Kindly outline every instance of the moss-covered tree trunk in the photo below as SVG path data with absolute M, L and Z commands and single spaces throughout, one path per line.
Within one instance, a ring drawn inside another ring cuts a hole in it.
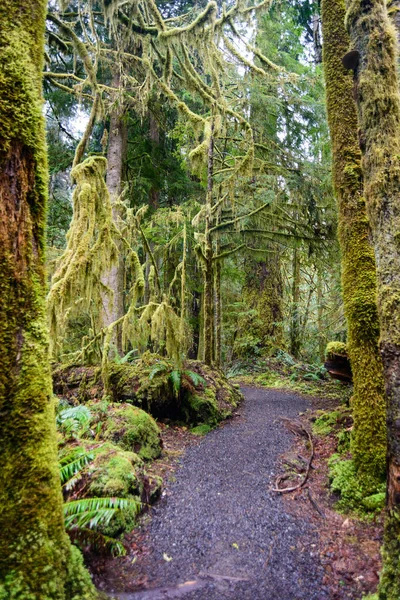
M 321 5 L 324 46 L 323 52 L 328 118 L 332 142 L 333 176 L 339 214 L 339 238 L 342 255 L 342 276 L 343 298 L 348 330 L 348 351 L 354 380 L 354 393 L 351 401 L 354 423 L 352 438 L 352 453 L 366 494 L 371 493 L 384 478 L 386 446 L 385 401 L 382 363 L 378 349 L 379 325 L 376 302 L 376 270 L 374 254 L 369 238 L 369 228 L 366 216 L 356 109 L 353 96 L 353 84 L 351 74 L 343 68 L 342 59 L 348 50 L 350 41 L 344 24 L 345 12 L 344 0 L 323 0 Z
M 289 334 L 290 338 L 290 352 L 295 358 L 299 357 L 301 344 L 300 333 L 300 313 L 299 309 L 300 295 L 300 258 L 298 249 L 297 248 L 293 250 L 292 267 L 292 288 L 291 309 L 290 330 Z
M 123 212 L 119 204 L 123 182 L 123 170 L 127 149 L 127 127 L 124 117 L 124 106 L 118 105 L 111 113 L 109 130 L 107 158 L 107 168 L 106 181 L 112 205 L 112 214 L 115 225 L 119 228 L 123 220 Z M 103 295 L 102 318 L 103 326 L 107 326 L 121 318 L 124 314 L 124 264 L 122 244 L 120 240 L 116 240 L 119 256 L 105 276 L 103 282 L 107 289 Z M 120 327 L 116 327 L 112 338 L 112 342 L 118 352 L 122 354 L 122 333 Z M 118 88 L 120 84 L 119 73 L 115 73 L 112 82 L 113 87 Z
M 3 0 L 0 6 L 1 37 L 0 42 L 0 413 L 0 597 L 5 599 L 44 600 L 61 600 L 93 597 L 93 588 L 78 551 L 72 547 L 64 529 L 60 480 L 58 468 L 54 408 L 47 350 L 47 335 L 44 310 L 44 234 L 47 188 L 47 172 L 44 125 L 42 114 L 41 79 L 44 51 L 44 30 L 47 2 L 43 0 Z
M 267 255 L 265 260 L 255 260 L 247 257 L 244 267 L 245 273 L 245 281 L 242 290 L 242 297 L 245 309 L 254 310 L 257 314 L 255 319 L 246 317 L 238 321 L 238 330 L 251 335 L 256 341 L 259 348 L 265 350 L 283 347 L 283 333 L 282 329 L 283 317 L 282 307 L 283 301 L 283 286 L 279 254 L 274 251 Z
M 212 238 L 210 230 L 212 223 L 213 185 L 214 136 L 214 122 L 212 122 L 210 142 L 208 152 L 207 177 L 206 211 L 205 222 L 205 233 L 204 256 L 202 263 L 204 288 L 203 295 L 203 325 L 204 329 L 203 340 L 204 362 L 208 365 L 212 366 L 214 355 L 214 307 L 213 303 L 214 295 L 214 284 L 213 251 Z
M 395 30 L 389 20 L 385 0 L 357 0 L 349 3 L 346 17 L 353 51 L 346 56 L 345 64 L 354 70 L 354 89 L 358 110 L 359 136 L 362 153 L 362 160 L 366 206 L 373 237 L 377 268 L 377 293 L 380 324 L 380 343 L 383 362 L 387 399 L 388 452 L 387 457 L 388 476 L 387 483 L 387 515 L 384 546 L 384 564 L 381 578 L 379 598 L 395 600 L 400 597 L 400 363 L 400 247 L 399 242 L 400 220 L 400 104 L 397 71 L 397 43 Z

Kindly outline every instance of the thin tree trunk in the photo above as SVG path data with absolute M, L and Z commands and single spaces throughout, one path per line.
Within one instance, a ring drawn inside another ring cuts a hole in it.
M 395 31 L 389 20 L 385 0 L 373 0 L 369 2 L 351 2 L 348 7 L 347 20 L 353 52 L 347 55 L 344 62 L 354 70 L 355 92 L 358 111 L 366 206 L 373 237 L 377 267 L 377 283 L 378 311 L 380 322 L 380 341 L 387 397 L 387 438 L 388 442 L 387 465 L 387 513 L 383 556 L 384 562 L 378 598 L 394 600 L 400 598 L 400 367 L 400 256 L 399 235 L 400 213 L 400 104 L 397 71 L 397 43 Z
M 122 191 L 123 181 L 123 168 L 127 150 L 127 127 L 124 121 L 124 108 L 119 106 L 111 114 L 109 130 L 107 160 L 108 164 L 107 168 L 106 181 L 112 205 L 113 221 L 119 228 L 124 215 L 118 203 Z M 103 295 L 103 327 L 107 326 L 121 318 L 124 314 L 124 271 L 123 248 L 120 240 L 115 240 L 120 254 L 118 259 L 107 274 L 103 281 L 104 285 L 108 288 Z M 112 338 L 112 342 L 119 353 L 123 353 L 121 329 L 117 327 Z M 112 86 L 117 88 L 120 82 L 119 73 L 116 73 L 113 78 Z
M 44 49 L 44 33 L 47 3 L 43 0 L 22 3 L 18 0 L 4 0 L 0 7 L 1 36 L 0 57 L 0 355 L 0 531 L 0 597 L 10 599 L 68 600 L 72 598 L 94 598 L 94 590 L 77 549 L 72 547 L 64 529 L 61 487 L 57 459 L 57 443 L 54 407 L 48 355 L 48 340 L 45 319 L 44 236 L 48 180 L 41 89 Z
M 214 362 L 215 366 L 219 368 L 221 365 L 221 349 L 222 326 L 222 309 L 221 286 L 221 264 L 217 260 L 214 269 Z M 219 249 L 217 248 L 216 252 L 219 253 Z
M 326 341 L 323 332 L 323 319 L 324 315 L 323 306 L 323 281 L 321 271 L 322 270 L 318 269 L 317 278 L 317 317 L 318 339 L 318 349 L 319 359 L 322 364 L 325 359 L 325 351 Z
M 292 301 L 291 314 L 290 337 L 290 353 L 296 358 L 298 358 L 300 351 L 300 316 L 299 312 L 300 290 L 300 260 L 297 247 L 293 252 L 292 273 L 293 280 L 292 283 Z
M 213 180 L 214 139 L 214 122 L 212 122 L 209 148 L 208 153 L 208 170 L 205 227 L 205 259 L 203 264 L 204 286 L 204 337 L 203 341 L 204 347 L 204 362 L 211 366 L 213 362 L 214 329 L 213 292 L 213 252 L 212 241 L 210 232 L 212 216 Z
M 152 143 L 152 157 L 155 158 L 155 151 L 160 142 L 160 134 L 159 125 L 157 120 L 152 112 L 150 110 L 149 117 L 149 138 Z M 150 190 L 149 195 L 149 204 L 152 209 L 155 210 L 159 207 L 159 201 L 160 193 L 157 187 L 153 186 Z

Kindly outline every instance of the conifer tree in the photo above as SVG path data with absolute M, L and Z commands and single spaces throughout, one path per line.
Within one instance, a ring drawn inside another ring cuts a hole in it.
M 5 0 L 0 7 L 1 36 L 0 49 L 0 375 L 0 494 L 1 502 L 0 529 L 0 597 L 6 599 L 76 600 L 94 598 L 95 593 L 88 574 L 84 569 L 79 551 L 71 545 L 64 529 L 60 480 L 58 468 L 54 405 L 47 349 L 48 344 L 44 310 L 44 257 L 45 243 L 44 230 L 48 181 L 41 92 L 42 67 L 44 51 L 44 30 L 47 1 L 39 0 L 23 3 L 17 0 Z

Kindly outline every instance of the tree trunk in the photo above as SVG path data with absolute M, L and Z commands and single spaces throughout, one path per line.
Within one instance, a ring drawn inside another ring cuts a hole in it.
M 113 221 L 119 229 L 123 216 L 121 209 L 117 204 L 122 191 L 123 179 L 123 168 L 127 150 L 127 126 L 124 120 L 124 107 L 118 106 L 111 114 L 108 140 L 107 165 L 106 181 L 112 205 Z M 106 327 L 120 318 L 124 315 L 124 265 L 122 244 L 120 240 L 116 240 L 119 253 L 119 257 L 105 277 L 103 283 L 108 289 L 103 296 L 103 326 Z M 122 335 L 121 328 L 117 327 L 112 338 L 112 343 L 120 354 L 123 352 L 122 345 Z M 121 82 L 118 73 L 113 76 L 112 86 L 117 88 Z
M 342 255 L 342 276 L 343 298 L 348 330 L 348 351 L 354 380 L 354 392 L 351 402 L 354 421 L 351 448 L 361 482 L 365 488 L 365 493 L 372 493 L 384 476 L 386 444 L 385 403 L 382 363 L 378 349 L 379 325 L 376 303 L 376 266 L 372 247 L 369 240 L 369 230 L 363 194 L 363 178 L 359 145 L 356 108 L 354 103 L 352 78 L 342 65 L 342 58 L 348 50 L 350 41 L 344 25 L 345 9 L 343 0 L 322 0 L 322 22 L 324 41 L 324 63 L 328 117 L 333 149 L 333 175 L 339 213 L 339 238 Z
M 295 358 L 299 358 L 300 348 L 300 316 L 299 312 L 300 290 L 300 260 L 297 248 L 293 251 L 292 274 L 292 300 L 291 313 L 290 336 L 290 352 Z
M 160 142 L 160 134 L 159 125 L 157 120 L 152 112 L 150 110 L 149 117 L 149 138 L 152 143 L 152 147 L 151 151 L 153 159 L 156 159 L 156 148 Z M 149 204 L 151 209 L 155 210 L 159 207 L 159 203 L 160 193 L 157 187 L 153 186 L 150 190 L 149 195 Z
M 0 597 L 10 599 L 66 600 L 73 598 L 94 598 L 94 590 L 77 549 L 71 545 L 64 529 L 61 487 L 58 466 L 54 406 L 47 349 L 48 345 L 45 317 L 44 233 L 48 182 L 41 89 L 44 49 L 44 31 L 47 3 L 43 0 L 22 3 L 17 0 L 3 0 L 0 9 L 1 35 L 0 58 L 0 373 L 0 502 Z
M 222 337 L 222 309 L 221 286 L 221 263 L 217 261 L 214 268 L 214 363 L 217 368 L 220 368 L 221 364 L 221 357 L 222 345 L 221 341 Z M 219 253 L 219 249 L 217 249 L 217 253 Z
M 246 259 L 245 270 L 246 275 L 245 282 L 242 292 L 243 301 L 247 309 L 255 310 L 257 315 L 255 322 L 245 318 L 243 323 L 238 323 L 238 330 L 244 333 L 250 333 L 254 338 L 259 340 L 258 346 L 264 350 L 270 350 L 283 347 L 283 333 L 282 329 L 283 315 L 282 311 L 283 287 L 279 254 L 274 251 L 267 255 L 266 259 L 261 261 Z M 242 331 L 245 326 L 246 331 Z
M 321 270 L 322 269 L 318 268 L 317 279 L 317 317 L 318 339 L 318 354 L 320 362 L 324 364 L 325 356 L 325 350 L 326 342 L 323 331 L 324 312 L 323 299 L 323 280 Z
M 208 153 L 208 171 L 206 205 L 205 232 L 205 246 L 203 266 L 204 290 L 203 294 L 204 302 L 204 336 L 203 340 L 204 348 L 204 362 L 211 366 L 213 362 L 214 332 L 213 288 L 214 287 L 213 264 L 213 253 L 212 240 L 210 232 L 212 216 L 211 211 L 212 207 L 213 189 L 213 183 L 214 125 L 212 122 L 210 142 Z
M 387 515 L 383 556 L 384 562 L 378 598 L 395 600 L 400 597 L 400 368 L 400 258 L 399 235 L 400 213 L 400 104 L 397 71 L 397 43 L 395 31 L 388 18 L 385 0 L 373 0 L 366 2 L 351 1 L 348 8 L 347 20 L 353 52 L 345 57 L 345 64 L 354 69 L 355 89 L 360 131 L 359 136 L 361 146 L 366 206 L 373 237 L 377 267 L 377 283 L 378 311 L 380 323 L 380 339 L 387 398 L 387 428 L 388 442 L 387 465 Z

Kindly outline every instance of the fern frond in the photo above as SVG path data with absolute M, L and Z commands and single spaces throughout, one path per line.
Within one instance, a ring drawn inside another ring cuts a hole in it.
M 68 502 L 64 504 L 64 518 L 66 528 L 81 528 L 88 527 L 92 529 L 102 525 L 107 525 L 115 514 L 122 510 L 132 509 L 137 515 L 141 507 L 141 503 L 135 499 L 115 498 L 86 498 Z
M 160 362 L 158 363 L 157 363 L 153 366 L 149 375 L 149 379 L 153 379 L 157 374 L 167 371 L 170 368 L 168 364 L 164 362 Z
M 60 476 L 62 485 L 68 484 L 76 474 L 81 472 L 86 465 L 91 462 L 94 458 L 94 454 L 89 452 L 83 452 L 77 455 L 76 452 L 63 459 L 63 464 L 60 464 Z M 66 459 L 71 459 L 66 463 Z
M 200 375 L 198 373 L 191 371 L 184 371 L 184 373 L 192 382 L 195 387 L 199 386 L 200 384 L 204 386 L 204 388 L 207 384 L 206 380 Z
M 88 528 L 73 528 L 67 528 L 67 532 L 73 541 L 77 542 L 82 546 L 89 546 L 94 550 L 98 552 L 108 552 L 115 556 L 124 556 L 126 553 L 126 549 L 120 541 Z
M 178 395 L 181 387 L 181 371 L 177 370 L 173 370 L 170 374 L 170 378 L 172 382 L 174 391 L 176 395 Z

